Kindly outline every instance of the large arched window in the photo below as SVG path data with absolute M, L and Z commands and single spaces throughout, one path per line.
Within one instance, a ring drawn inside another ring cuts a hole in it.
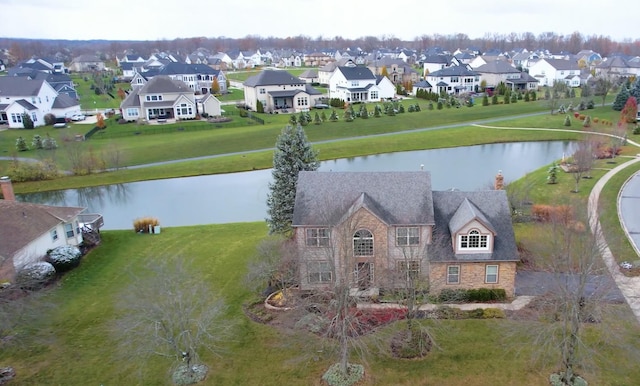
M 353 242 L 354 256 L 374 256 L 373 237 L 371 232 L 365 229 L 361 229 L 356 231 L 353 237 Z
M 477 229 L 473 229 L 467 234 L 460 235 L 460 246 L 459 244 L 460 249 L 488 249 L 488 235 L 481 235 Z

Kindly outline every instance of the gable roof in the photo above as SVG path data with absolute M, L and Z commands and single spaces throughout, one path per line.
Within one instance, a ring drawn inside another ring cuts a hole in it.
M 0 96 L 7 97 L 26 97 L 37 96 L 45 81 L 42 79 L 31 79 L 19 76 L 2 76 L 0 79 Z
M 428 75 L 430 77 L 440 77 L 461 76 L 474 76 L 479 75 L 477 72 L 469 70 L 466 66 L 450 66 L 433 72 Z
M 15 103 L 16 103 L 25 109 L 30 111 L 37 110 L 37 107 L 32 104 L 29 102 L 23 99 L 20 99 L 15 101 Z
M 479 208 L 465 197 L 463 201 L 454 214 L 449 222 L 449 229 L 452 234 L 458 233 L 461 229 L 472 221 L 476 220 L 480 222 L 492 232 L 495 234 L 495 230 L 489 221 Z
M 171 79 L 169 76 L 163 75 L 159 75 L 152 78 L 140 89 L 139 94 L 162 93 L 172 93 L 176 92 L 178 93 L 185 92 L 193 94 L 194 92 L 191 88 L 181 81 Z
M 346 80 L 368 80 L 375 79 L 373 72 L 369 68 L 365 67 L 353 67 L 341 66 L 337 68 L 344 76 Z
M 160 69 L 158 73 L 160 75 L 167 75 L 190 74 L 203 74 L 218 75 L 221 71 L 216 70 L 205 64 L 189 64 L 185 63 L 169 62 Z
M 570 60 L 545 58 L 544 60 L 557 70 L 578 70 L 580 69 L 578 63 Z
M 434 221 L 430 173 L 425 171 L 415 172 L 324 172 L 300 171 L 298 178 L 293 219 L 293 226 L 330 225 L 329 217 L 337 216 L 340 218 L 357 204 L 368 208 L 387 224 L 392 225 L 433 225 Z
M 62 93 L 64 94 L 59 94 L 55 99 L 53 103 L 52 108 L 62 109 L 71 107 L 75 106 L 79 106 L 79 102 L 67 94 Z
M 518 261 L 518 256 L 514 233 L 511 221 L 511 213 L 506 193 L 502 190 L 466 192 L 456 191 L 433 191 L 434 218 L 436 225 L 433 234 L 433 244 L 429 247 L 432 261 L 448 262 L 467 261 Z M 454 221 L 453 228 L 461 221 L 453 219 L 460 208 L 459 219 L 467 219 L 471 216 L 484 216 L 483 223 L 492 226 L 495 234 L 493 249 L 493 253 L 481 253 L 455 254 L 451 246 L 454 242 L 451 238 L 450 221 Z M 465 200 L 474 206 L 461 209 Z
M 13 256 L 14 254 L 34 240 L 52 229 L 57 225 L 63 222 L 69 222 L 86 209 L 78 207 L 61 207 L 26 203 L 10 200 L 0 200 L 0 241 L 0 257 L 8 258 Z
M 498 61 L 489 62 L 482 65 L 476 68 L 475 67 L 475 71 L 481 73 L 503 74 L 512 73 L 517 73 L 521 72 L 507 62 L 503 60 L 496 60 Z
M 306 83 L 299 78 L 294 76 L 287 71 L 279 70 L 264 70 L 258 74 L 248 78 L 243 84 L 246 86 L 251 87 L 273 85 L 298 85 Z

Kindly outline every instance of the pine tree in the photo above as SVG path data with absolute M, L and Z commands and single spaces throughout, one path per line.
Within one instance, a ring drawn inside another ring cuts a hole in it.
M 640 78 L 638 78 L 633 84 L 630 89 L 629 92 L 630 92 L 630 96 L 632 96 L 636 98 L 636 100 L 640 100 Z
M 330 116 L 329 120 L 333 122 L 337 122 L 338 121 L 338 117 L 336 111 L 337 110 L 332 110 L 332 112 Z
M 314 124 L 319 125 L 323 122 L 322 121 L 319 114 L 317 113 L 319 112 L 315 112 L 314 120 Z
M 591 88 L 588 84 L 584 84 L 581 88 L 581 98 L 586 98 L 590 97 L 593 93 Z
M 286 126 L 277 139 L 274 153 L 272 174 L 273 180 L 269 185 L 270 192 L 267 199 L 268 211 L 268 217 L 269 234 L 286 234 L 290 232 L 292 221 L 298 175 L 299 171 L 314 171 L 318 169 L 317 152 L 312 148 L 302 127 Z
M 571 120 L 569 115 L 566 115 L 564 123 L 564 126 L 571 126 Z
M 37 149 L 43 149 L 43 142 L 41 136 L 36 134 L 33 138 L 32 141 L 32 148 Z
M 613 110 L 617 111 L 621 111 L 626 103 L 628 99 L 630 96 L 629 90 L 625 87 L 621 87 L 621 88 L 614 101 L 612 106 Z
M 27 151 L 28 149 L 27 144 L 24 138 L 20 136 L 16 140 L 16 149 L 19 151 Z
M 498 103 L 498 96 L 495 92 L 492 97 L 492 100 L 491 104 L 493 105 L 497 105 Z
M 34 123 L 29 114 L 25 113 L 22 114 L 23 125 L 24 129 L 34 129 Z

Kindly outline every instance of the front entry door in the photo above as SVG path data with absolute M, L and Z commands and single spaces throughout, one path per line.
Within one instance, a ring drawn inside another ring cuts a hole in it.
M 372 286 L 373 282 L 373 263 L 365 262 L 361 262 L 356 264 L 356 273 L 355 271 L 356 280 L 359 290 L 364 290 L 368 289 Z

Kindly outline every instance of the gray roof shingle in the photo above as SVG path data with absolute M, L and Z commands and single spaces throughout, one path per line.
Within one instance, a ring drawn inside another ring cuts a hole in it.
M 262 72 L 247 79 L 244 83 L 245 86 L 254 87 L 258 86 L 277 85 L 302 85 L 306 83 L 299 78 L 294 76 L 287 71 L 279 70 L 263 70 Z
M 37 96 L 45 80 L 41 79 L 30 79 L 20 76 L 2 76 L 0 79 L 0 96 L 13 97 L 26 97 Z
M 341 71 L 344 76 L 347 80 L 368 80 L 375 79 L 375 75 L 373 73 L 369 68 L 363 67 L 350 67 L 342 66 L 337 69 Z

